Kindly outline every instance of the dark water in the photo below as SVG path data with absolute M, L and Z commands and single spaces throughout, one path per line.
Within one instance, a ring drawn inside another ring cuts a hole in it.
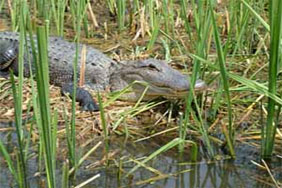
M 92 175 L 96 173 L 101 173 L 101 178 L 88 187 L 119 187 L 118 184 L 122 187 L 146 187 L 150 188 L 156 187 L 169 188 L 173 187 L 182 188 L 187 187 L 191 188 L 220 187 L 228 187 L 232 188 L 243 187 L 249 188 L 256 187 L 272 187 L 272 183 L 267 172 L 256 167 L 251 161 L 252 160 L 259 162 L 259 155 L 255 148 L 245 145 L 237 149 L 237 160 L 227 160 L 211 161 L 209 162 L 203 158 L 198 160 L 197 164 L 192 164 L 189 161 L 189 156 L 184 156 L 180 158 L 175 155 L 176 151 L 171 151 L 163 154 L 148 163 L 147 165 L 167 175 L 171 174 L 168 178 L 164 178 L 149 184 L 138 185 L 138 182 L 158 176 L 157 174 L 151 172 L 145 168 L 140 168 L 130 178 L 124 179 L 120 182 L 117 179 L 118 169 L 111 169 L 99 171 L 94 171 Z M 127 144 L 123 151 L 125 155 L 129 155 L 133 157 L 138 157 L 147 156 L 154 152 L 153 148 L 157 149 L 153 143 L 149 144 L 147 143 L 136 144 L 135 146 L 131 144 Z M 281 166 L 282 159 L 274 158 L 271 163 L 270 163 L 275 175 L 276 180 L 282 180 L 282 164 Z M 130 164 L 123 166 L 124 170 L 128 171 L 136 164 Z
M 235 160 L 225 159 L 215 161 L 204 159 L 205 153 L 201 151 L 197 162 L 193 165 L 190 161 L 189 152 L 185 153 L 181 158 L 177 155 L 177 150 L 171 150 L 160 155 L 147 163 L 145 164 L 149 167 L 156 169 L 159 173 L 155 173 L 145 168 L 141 167 L 129 177 L 125 177 L 126 173 L 137 164 L 132 162 L 126 162 L 131 158 L 136 159 L 141 157 L 148 156 L 159 148 L 160 146 L 154 142 L 128 143 L 124 143 L 121 138 L 111 140 L 111 151 L 118 151 L 111 161 L 109 166 L 100 165 L 94 168 L 85 168 L 97 161 L 101 160 L 103 156 L 103 149 L 97 151 L 87 159 L 77 173 L 75 181 L 71 184 L 77 185 L 98 174 L 101 176 L 84 187 L 99 187 L 103 188 L 124 187 L 169 188 L 175 187 L 178 188 L 207 188 L 212 187 L 221 188 L 236 188 L 240 187 L 253 188 L 253 187 L 264 188 L 273 187 L 273 184 L 267 171 L 259 168 L 250 161 L 253 160 L 260 163 L 258 149 L 249 145 L 241 145 L 236 148 L 237 157 Z M 31 156 L 28 162 L 28 168 L 29 182 L 31 187 L 43 187 L 39 184 L 46 178 L 44 174 L 39 177 L 34 176 L 38 170 L 38 161 L 35 147 L 30 151 Z M 15 187 L 15 182 L 6 164 L 1 155 L 0 160 L 0 182 L 1 188 Z M 273 157 L 272 161 L 268 162 L 269 166 L 277 181 L 282 181 L 282 159 L 277 157 Z M 12 150 L 16 145 L 16 137 L 13 131 L 1 133 L 1 140 L 5 142 L 6 146 Z M 57 169 L 57 175 L 58 187 L 60 187 L 62 160 L 58 160 Z M 160 177 L 157 180 L 149 183 L 141 182 L 156 177 Z M 118 167 L 119 161 L 123 162 L 121 167 L 124 171 L 122 174 Z M 11 125 L 6 124 L 1 126 L 7 127 Z M 167 175 L 167 177 L 161 176 L 158 174 Z M 122 178 L 118 178 L 120 173 Z M 97 143 L 95 142 L 92 147 Z

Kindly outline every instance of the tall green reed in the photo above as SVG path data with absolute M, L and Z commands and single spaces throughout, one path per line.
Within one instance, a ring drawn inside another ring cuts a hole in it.
M 11 77 L 13 92 L 15 111 L 15 118 L 16 130 L 18 141 L 19 146 L 17 152 L 17 172 L 11 167 L 12 163 L 6 153 L 4 153 L 12 173 L 17 181 L 19 187 L 29 187 L 27 179 L 27 151 L 29 151 L 28 143 L 30 143 L 30 136 L 28 136 L 26 140 L 23 136 L 24 131 L 22 115 L 22 100 L 23 96 L 22 92 L 23 86 L 23 81 L 24 63 L 27 63 L 26 58 L 30 55 L 25 53 L 26 52 L 26 47 L 30 45 L 33 46 L 33 52 L 35 52 L 34 45 L 28 43 L 26 38 L 27 34 L 26 27 L 28 23 L 27 18 L 29 14 L 27 3 L 26 1 L 22 1 L 18 3 L 19 7 L 19 14 L 17 23 L 20 30 L 19 38 L 19 42 L 18 67 L 18 87 L 16 85 L 13 73 L 11 71 L 10 77 Z M 43 125 L 42 128 L 44 137 L 43 142 L 45 154 L 46 154 L 45 159 L 47 170 L 47 178 L 49 187 L 54 187 L 54 176 L 55 178 L 54 172 L 51 167 L 54 166 L 54 154 L 52 157 L 52 152 L 56 151 L 53 142 L 53 149 L 48 143 L 52 142 L 51 138 L 56 143 L 54 136 L 50 138 L 51 133 L 50 120 L 50 114 L 47 107 L 49 98 L 48 97 L 48 71 L 46 74 L 44 71 L 37 74 L 37 80 L 46 81 L 38 83 L 38 89 L 40 98 L 39 102 L 40 108 L 40 121 Z M 42 39 L 38 38 L 38 45 L 40 53 L 40 63 L 47 59 L 47 47 L 45 47 L 45 56 L 41 49 L 44 49 L 44 44 L 42 44 L 41 40 Z M 48 61 L 44 66 L 40 68 L 44 70 L 48 69 Z M 34 61 L 38 60 L 35 55 Z M 32 37 L 31 42 L 32 44 Z
M 227 72 L 226 65 L 226 57 L 222 47 L 218 30 L 216 23 L 215 16 L 213 10 L 213 5 L 211 0 L 210 1 L 210 8 L 212 20 L 214 34 L 216 46 L 218 56 L 218 59 L 222 81 L 226 99 L 227 104 L 228 116 L 228 135 L 225 135 L 228 146 L 231 156 L 235 157 L 234 146 L 234 131 L 232 123 L 232 109 L 230 97 L 229 86 L 229 79 L 226 72 Z
M 105 148 L 106 154 L 106 162 L 108 165 L 108 161 L 109 145 L 109 132 L 106 120 L 106 118 L 104 110 L 104 106 L 100 93 L 98 93 L 98 100 L 100 112 L 101 123 L 102 125 L 104 137 Z
M 3 1 L 0 1 L 0 14 L 2 11 L 2 9 L 4 5 L 5 0 L 1 0 Z
M 26 27 L 28 29 L 29 37 L 29 42 L 27 46 L 28 50 L 27 51 L 26 56 L 25 63 L 29 63 L 30 73 L 32 79 L 35 73 L 37 93 L 35 89 L 33 80 L 31 79 L 32 89 L 32 98 L 34 111 L 34 115 L 39 132 L 40 137 L 39 142 L 39 170 L 42 170 L 41 165 L 42 153 L 44 160 L 45 168 L 47 176 L 47 181 L 48 187 L 56 187 L 56 173 L 56 160 L 57 126 L 57 114 L 56 110 L 53 114 L 51 114 L 49 98 L 49 90 L 48 49 L 48 36 L 49 24 L 48 15 L 44 14 L 46 17 L 43 22 L 42 22 L 44 26 L 37 26 L 37 34 L 35 38 L 32 31 L 32 25 L 30 19 L 28 19 Z M 32 52 L 32 56 L 30 55 L 30 48 Z M 32 70 L 35 70 L 34 74 Z
M 85 14 L 87 4 L 83 1 L 73 1 L 75 2 L 71 2 L 75 11 L 76 19 L 75 27 L 76 35 L 76 49 L 75 58 L 73 64 L 73 70 L 74 74 L 73 81 L 73 89 L 72 98 L 75 99 L 76 97 L 77 85 L 78 77 L 77 79 L 78 66 L 78 62 L 80 50 L 81 49 L 79 43 L 80 41 L 81 25 L 83 17 Z M 75 138 L 76 133 L 75 129 L 76 109 L 76 101 L 72 99 L 72 114 L 70 130 L 70 135 L 68 135 L 69 157 L 70 162 L 72 166 L 76 166 L 76 163 L 77 159 L 75 150 L 76 146 L 76 136 Z
M 188 7 L 187 2 L 186 0 L 182 0 L 180 1 L 181 9 L 181 18 L 184 22 L 184 26 L 185 30 L 188 35 L 190 40 L 193 41 L 195 40 L 192 40 L 192 34 L 191 29 L 188 18 Z
M 269 92 L 275 95 L 277 94 L 277 81 L 278 69 L 280 62 L 279 62 L 281 55 L 281 42 L 282 22 L 281 24 L 282 18 L 282 2 L 279 0 L 269 1 L 270 33 L 270 52 L 269 69 L 268 88 Z M 272 98 L 268 98 L 268 109 L 267 120 L 266 125 L 262 127 L 262 157 L 267 158 L 271 157 L 273 151 L 277 124 L 278 122 L 275 121 L 275 116 L 279 117 L 280 110 L 277 111 L 277 104 Z
M 125 17 L 126 5 L 126 1 L 124 0 L 118 0 L 116 4 L 117 4 L 117 12 L 118 22 L 119 30 L 122 31 L 120 30 L 124 29 L 125 23 Z
M 258 89 L 259 92 L 264 94 L 269 97 L 268 101 L 268 107 L 267 120 L 266 125 L 262 125 L 262 132 L 261 130 L 262 135 L 261 148 L 262 148 L 261 153 L 262 157 L 267 158 L 271 157 L 274 147 L 275 136 L 276 128 L 280 114 L 281 100 L 277 95 L 277 77 L 279 69 L 279 63 L 281 64 L 281 48 L 280 44 L 281 38 L 281 1 L 269 1 L 269 14 L 270 24 L 267 23 L 263 18 L 249 3 L 244 0 L 240 0 L 243 4 L 252 14 L 256 18 L 266 31 L 270 32 L 270 53 L 269 68 L 268 72 L 269 76 L 268 81 L 268 92 L 266 87 L 262 87 L 261 84 L 256 83 L 259 87 L 255 86 L 256 90 Z M 249 84 L 251 83 L 243 81 L 247 85 L 251 85 L 248 87 L 253 87 L 255 83 Z M 265 6 L 263 2 L 261 6 Z
M 168 34 L 172 34 L 173 36 L 172 38 L 174 38 L 174 20 L 173 21 L 174 16 L 173 5 L 174 7 L 173 1 L 165 0 L 162 3 L 162 9 L 163 9 L 162 13 L 164 18 L 165 32 Z
M 50 20 L 52 13 L 51 15 L 49 11 L 53 10 L 51 9 L 51 5 L 52 1 L 46 0 L 36 0 L 36 2 L 37 8 L 36 6 L 37 14 L 38 14 L 37 17 L 40 18 L 44 18 L 46 20 Z
M 39 107 L 40 123 L 38 126 L 40 126 L 40 130 L 42 131 L 40 139 L 43 144 L 43 149 L 45 160 L 45 165 L 46 169 L 48 186 L 51 187 L 56 187 L 56 173 L 55 175 L 56 165 L 55 161 L 56 155 L 56 131 L 57 129 L 56 118 L 52 120 L 55 121 L 52 123 L 50 107 L 49 96 L 49 81 L 48 58 L 48 37 L 47 32 L 48 26 L 42 26 L 37 28 L 37 39 L 38 53 L 33 56 L 37 58 L 33 61 L 36 71 L 36 76 L 38 96 Z M 33 46 L 34 51 L 36 46 Z M 35 53 L 35 51 L 32 52 Z
M 19 10 L 20 5 L 21 5 L 19 1 L 12 1 L 11 8 L 12 9 L 8 11 L 10 11 L 11 18 L 12 28 L 13 31 L 17 31 L 19 27 L 19 22 L 20 8 Z
M 19 2 L 20 13 L 21 13 L 16 22 L 12 16 L 12 22 L 15 28 L 19 27 L 20 29 L 18 68 L 19 72 L 18 77 L 19 86 L 13 89 L 14 93 L 15 109 L 16 113 L 15 115 L 18 132 L 19 132 L 18 136 L 22 142 L 19 142 L 19 152 L 24 153 L 30 149 L 27 145 L 24 149 L 21 144 L 24 140 L 22 137 L 23 132 L 22 121 L 22 114 L 21 110 L 22 102 L 23 67 L 23 64 L 29 64 L 31 78 L 33 74 L 33 66 L 35 69 L 35 74 L 37 82 L 38 97 L 32 80 L 32 98 L 34 110 L 34 114 L 40 135 L 39 150 L 39 157 L 43 151 L 46 170 L 48 186 L 51 187 L 55 187 L 56 151 L 56 138 L 57 122 L 56 113 L 52 120 L 51 115 L 49 101 L 49 84 L 48 61 L 48 50 L 47 40 L 49 24 L 48 23 L 48 14 L 42 12 L 42 16 L 45 16 L 44 20 L 45 26 L 38 28 L 37 44 L 35 45 L 34 37 L 31 31 L 31 23 L 29 17 L 30 15 L 29 8 L 26 1 L 14 1 L 15 4 Z M 19 177 L 19 187 L 29 187 L 26 180 L 25 168 L 17 173 Z M 19 164 L 18 167 L 26 168 L 26 164 Z M 22 153 L 18 158 L 21 163 L 23 160 Z M 39 3 L 39 7 L 43 8 L 45 5 Z M 11 73 L 12 83 L 14 83 L 13 75 Z M 28 41 L 27 37 L 27 33 L 30 33 Z M 32 51 L 32 56 L 30 53 L 30 48 Z M 14 12 L 18 9 L 15 9 Z
M 37 30 L 38 37 L 35 41 L 31 29 L 33 28 L 29 18 L 28 24 L 25 18 L 30 16 L 30 14 L 26 1 L 18 1 L 14 0 L 12 8 L 12 22 L 13 30 L 20 28 L 21 32 L 20 37 L 19 58 L 19 84 L 18 88 L 14 88 L 15 108 L 16 112 L 15 117 L 16 118 L 18 138 L 20 147 L 18 148 L 19 153 L 18 160 L 20 163 L 17 170 L 13 165 L 12 161 L 4 147 L 3 143 L 1 143 L 1 150 L 5 157 L 11 170 L 11 171 L 18 183 L 19 187 L 28 187 L 28 184 L 26 180 L 26 166 L 25 151 L 24 142 L 22 130 L 22 106 L 23 64 L 23 57 L 28 59 L 33 62 L 33 65 L 29 64 L 30 68 L 35 67 L 36 72 L 35 73 L 37 84 L 37 94 L 32 79 L 32 97 L 34 114 L 40 135 L 39 148 L 39 162 L 43 154 L 46 170 L 48 186 L 52 188 L 56 186 L 55 182 L 56 178 L 55 172 L 56 168 L 56 163 L 57 117 L 57 112 L 51 113 L 49 103 L 49 91 L 48 56 L 48 43 L 49 23 L 55 23 L 55 25 L 58 35 L 63 35 L 64 15 L 64 11 L 66 4 L 65 0 L 52 1 L 48 2 L 40 1 L 34 1 L 37 14 L 35 16 L 41 20 L 44 27 L 39 27 Z M 70 1 L 71 9 L 75 16 L 75 24 L 77 48 L 75 61 L 74 62 L 74 72 L 77 72 L 78 60 L 80 47 L 79 42 L 79 38 L 81 31 L 80 27 L 82 18 L 86 15 L 86 2 L 82 1 Z M 77 159 L 75 152 L 76 145 L 75 138 L 75 100 L 73 100 L 72 111 L 72 118 L 70 132 L 68 139 L 70 142 L 69 149 L 71 165 L 75 166 Z M 32 52 L 32 56 L 27 49 L 25 56 L 23 54 L 24 50 L 23 48 L 27 43 Z M 74 95 L 76 95 L 76 89 L 77 77 L 75 73 L 74 86 Z M 29 42 L 25 42 L 27 38 L 27 33 L 30 34 Z M 25 31 L 28 27 L 29 31 Z M 38 44 L 35 44 L 36 40 Z
M 148 12 L 150 21 L 150 24 L 151 28 L 154 28 L 155 16 L 155 10 L 154 12 L 155 5 L 155 1 L 153 0 L 146 0 L 145 2 L 146 8 L 146 12 Z
M 152 30 L 152 34 L 148 44 L 147 45 L 147 50 L 149 50 L 150 51 L 153 47 L 157 39 L 160 28 L 160 15 L 157 14 L 159 13 L 153 13 L 154 17 L 153 15 L 154 22 L 153 20 Z
M 209 35 L 209 30 L 211 26 L 211 15 L 207 9 L 205 13 L 203 10 L 205 10 L 203 4 L 200 0 L 197 8 L 193 0 L 192 3 L 194 15 L 194 20 L 196 25 L 197 35 L 197 43 L 194 42 L 197 56 L 204 58 L 202 59 L 207 59 L 207 53 L 208 48 L 207 47 Z M 181 129 L 182 131 L 181 136 L 184 140 L 187 134 L 187 130 L 191 123 L 189 118 L 191 113 L 191 106 L 192 102 L 195 97 L 194 86 L 198 77 L 199 77 L 200 69 L 201 62 L 195 58 L 193 62 L 194 63 L 193 70 L 191 77 L 190 84 L 190 90 L 185 100 L 186 100 L 185 105 L 186 105 L 183 122 Z M 201 133 L 205 145 L 206 145 L 209 154 L 212 158 L 214 156 L 214 152 L 207 133 L 207 128 L 206 123 L 201 120 L 201 118 L 195 122 L 198 122 L 198 128 Z M 182 12 L 189 12 L 183 8 L 185 7 L 182 7 Z M 186 27 L 186 32 L 190 30 L 188 25 Z M 195 99 L 194 101 L 197 106 L 197 102 Z M 180 150 L 183 150 L 183 147 L 180 147 Z M 183 1 L 181 5 L 185 5 Z M 202 114 L 200 111 L 198 114 Z M 185 24 L 190 24 L 188 22 Z M 196 39 L 191 39 L 194 40 Z
M 18 163 L 17 178 L 19 187 L 29 187 L 29 185 L 27 179 L 27 165 L 26 167 L 27 161 L 25 153 L 26 151 L 24 146 L 25 142 L 25 140 L 23 134 L 24 133 L 24 129 L 22 125 L 23 121 L 22 122 L 22 118 L 23 90 L 23 76 L 24 58 L 25 36 L 25 32 L 24 28 L 26 21 L 26 16 L 27 18 L 26 11 L 26 1 L 22 1 L 20 5 L 21 5 L 20 10 L 20 21 L 19 19 L 20 35 L 19 39 L 20 41 L 19 47 L 18 64 L 18 86 L 16 86 L 14 76 L 12 71 L 10 71 L 10 76 L 12 84 L 13 92 L 14 103 L 15 115 L 15 120 L 16 130 L 19 148 L 17 153 Z
M 114 15 L 115 15 L 115 10 L 116 4 L 115 0 L 107 0 L 107 4 L 111 14 Z
M 136 12 L 140 10 L 140 4 L 139 0 L 133 0 L 133 11 Z
M 51 0 L 52 18 L 54 18 L 55 26 L 56 24 L 57 33 L 59 36 L 63 36 L 64 32 L 64 21 L 65 11 L 67 0 Z
M 24 55 L 25 37 L 24 28 L 26 20 L 27 15 L 26 8 L 26 1 L 22 1 L 20 9 L 19 7 L 16 11 L 12 11 L 15 6 L 12 7 L 11 14 L 12 12 L 11 18 L 13 21 L 12 27 L 18 27 L 15 23 L 20 23 L 19 27 L 21 31 L 19 39 L 20 43 L 18 50 L 18 75 L 19 77 L 17 85 L 14 77 L 13 72 L 14 71 L 10 71 L 10 77 L 12 85 L 13 95 L 14 99 L 15 119 L 16 132 L 18 143 L 18 148 L 15 152 L 17 160 L 16 161 L 16 165 L 10 156 L 2 141 L 0 141 L 0 148 L 3 155 L 8 165 L 9 169 L 14 177 L 16 182 L 19 187 L 23 187 L 25 188 L 29 186 L 27 179 L 27 173 L 26 169 L 27 159 L 27 148 L 29 141 L 30 137 L 24 138 L 24 130 L 22 117 L 23 85 L 23 63 Z M 20 21 L 15 22 L 16 18 L 21 18 Z M 14 15 L 17 10 L 18 17 Z M 16 2 L 13 2 L 13 6 Z

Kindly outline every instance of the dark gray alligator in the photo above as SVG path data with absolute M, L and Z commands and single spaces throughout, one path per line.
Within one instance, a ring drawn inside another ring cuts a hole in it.
M 188 77 L 173 69 L 164 61 L 153 59 L 131 61 L 117 62 L 111 59 L 96 49 L 90 46 L 86 46 L 85 82 L 85 86 L 94 90 L 104 90 L 117 91 L 123 89 L 134 81 L 139 81 L 148 83 L 149 87 L 145 95 L 144 99 L 152 99 L 160 96 L 182 98 L 189 90 L 190 86 Z M 76 47 L 75 43 L 70 42 L 58 37 L 49 37 L 48 50 L 48 54 L 50 83 L 61 87 L 63 93 L 70 93 L 72 96 L 73 88 L 73 63 L 75 55 Z M 19 34 L 12 32 L 0 32 L 0 75 L 6 75 L 11 68 L 17 76 L 18 73 L 18 66 L 17 61 L 19 41 Z M 77 91 L 76 102 L 77 100 L 85 111 L 97 111 L 99 108 L 88 91 L 78 86 Z M 145 86 L 141 84 L 134 84 L 132 88 L 133 92 L 126 96 L 128 100 L 138 100 L 144 90 Z M 28 40 L 27 44 L 30 55 L 24 55 L 24 76 L 29 78 L 30 74 L 28 59 L 29 57 L 32 64 L 32 54 L 30 45 Z M 199 79 L 195 85 L 195 89 L 201 89 L 205 88 L 205 83 Z M 79 47 L 81 54 L 82 46 L 81 44 Z M 78 75 L 80 71 L 80 66 L 78 66 Z

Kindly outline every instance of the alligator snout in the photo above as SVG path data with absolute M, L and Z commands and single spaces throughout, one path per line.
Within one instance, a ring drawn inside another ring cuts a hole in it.
M 162 66 L 162 73 L 157 76 L 156 74 L 155 77 L 150 77 L 150 81 L 147 77 L 145 80 L 155 86 L 155 87 L 166 88 L 171 91 L 166 91 L 169 93 L 167 94 L 172 93 L 187 92 L 190 90 L 191 86 L 190 84 L 191 80 L 189 76 L 185 75 L 169 66 L 163 62 L 161 62 Z M 197 90 L 203 90 L 207 87 L 204 81 L 200 79 L 199 79 L 195 81 L 194 89 Z
M 181 75 L 181 78 L 176 81 L 170 85 L 168 86 L 172 89 L 175 89 L 176 92 L 182 92 L 189 91 L 191 87 L 190 86 L 190 79 L 189 77 L 185 75 Z M 196 90 L 197 91 L 206 89 L 207 85 L 206 84 L 203 80 L 199 79 L 197 80 L 196 81 L 194 86 L 194 90 Z
M 205 90 L 207 87 L 206 83 L 202 80 L 198 79 L 200 80 L 196 80 L 195 87 L 194 86 L 195 90 Z

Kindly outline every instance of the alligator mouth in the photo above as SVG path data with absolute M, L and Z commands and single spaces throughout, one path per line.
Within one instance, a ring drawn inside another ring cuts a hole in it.
M 188 93 L 190 89 L 190 87 L 181 89 L 173 87 L 169 87 L 154 85 L 150 85 L 147 90 L 145 94 L 146 98 L 156 98 L 160 96 L 167 98 L 181 98 L 185 97 Z M 194 91 L 198 93 L 207 89 L 207 86 L 204 81 L 200 80 L 197 80 L 194 87 Z M 144 87 L 142 90 L 139 88 L 134 88 L 140 91 L 137 92 L 140 93 L 144 92 Z

